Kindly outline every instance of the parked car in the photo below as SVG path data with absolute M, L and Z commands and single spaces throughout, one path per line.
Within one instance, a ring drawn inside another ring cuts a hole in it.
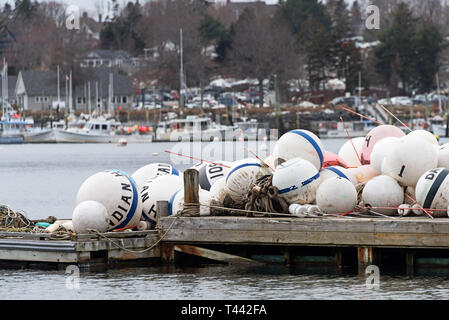
M 347 97 L 338 97 L 334 99 L 329 103 L 334 106 L 341 105 L 345 105 L 349 107 L 357 107 L 361 105 L 362 104 L 361 99 L 360 97 L 356 96 L 351 96 Z
M 378 103 L 382 105 L 392 105 L 409 106 L 413 105 L 413 101 L 409 97 L 403 96 L 396 96 L 398 97 L 393 97 L 389 99 L 387 98 L 379 100 Z

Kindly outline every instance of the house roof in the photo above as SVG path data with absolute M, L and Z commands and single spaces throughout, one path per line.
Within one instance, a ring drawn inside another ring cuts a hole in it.
M 8 95 L 9 99 L 10 99 L 15 97 L 15 90 L 18 76 L 8 76 Z M 0 76 L 0 88 L 2 88 L 2 79 Z M 1 92 L 0 94 L 1 96 Z
M 102 97 L 107 97 L 109 93 L 109 76 L 111 72 L 113 74 L 114 96 L 130 96 L 134 95 L 134 90 L 132 85 L 132 81 L 128 76 L 119 74 L 117 70 L 108 68 L 95 68 L 91 69 L 85 69 L 77 76 L 78 80 L 76 86 L 74 82 L 73 92 L 74 96 L 84 96 L 84 89 L 90 80 L 91 84 L 91 95 L 95 97 L 95 83 L 98 82 L 99 90 L 99 95 Z M 48 71 L 44 72 L 38 71 L 20 71 L 23 79 L 26 92 L 28 96 L 57 96 L 57 75 L 56 71 Z M 60 77 L 60 93 L 61 97 L 65 96 L 65 76 L 61 74 Z
M 21 71 L 22 78 L 24 82 L 25 89 L 28 96 L 57 96 L 57 76 L 56 72 L 50 71 L 45 72 L 39 71 Z M 64 83 L 64 81 L 61 76 L 61 83 Z M 64 92 L 61 90 L 61 94 Z
M 97 49 L 99 50 L 95 50 L 88 52 L 85 56 L 84 54 L 83 59 L 95 58 L 98 59 L 107 59 L 111 60 L 118 59 L 129 59 L 132 57 L 128 52 L 121 50 L 107 50 Z
M 104 68 L 87 68 L 83 70 L 85 73 L 84 79 L 74 90 L 74 95 L 79 96 L 84 96 L 84 92 L 87 91 L 88 82 L 90 81 L 91 91 L 91 95 L 95 97 L 96 91 L 96 83 L 98 83 L 99 96 L 104 97 L 108 97 L 109 93 L 109 84 L 110 74 L 113 73 L 113 86 L 114 96 L 131 96 L 135 94 L 131 78 L 128 76 L 120 74 L 116 69 Z

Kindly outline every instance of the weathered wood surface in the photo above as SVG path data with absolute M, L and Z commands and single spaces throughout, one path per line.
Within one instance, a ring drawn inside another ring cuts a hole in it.
M 253 263 L 258 264 L 259 262 L 248 258 L 242 257 L 221 252 L 214 250 L 188 245 L 175 245 L 173 250 L 180 252 L 214 260 L 229 263 Z
M 0 260 L 39 262 L 74 263 L 86 263 L 91 261 L 91 253 L 102 251 L 104 259 L 109 260 L 131 260 L 149 258 L 156 258 L 160 256 L 160 250 L 159 246 L 144 252 L 140 252 L 152 246 L 159 238 L 157 231 L 140 231 L 135 232 L 111 233 L 103 233 L 107 238 L 91 239 L 92 235 L 77 235 L 78 241 L 64 240 L 59 241 L 51 240 L 39 240 L 39 234 L 34 238 L 28 234 L 4 234 L 5 238 L 0 238 Z
M 184 244 L 190 243 L 195 244 L 205 243 L 228 244 L 298 245 L 323 246 L 391 247 L 432 248 L 449 248 L 449 219 L 410 218 L 390 219 L 385 218 L 380 219 L 358 218 L 353 219 L 335 218 L 257 218 L 235 217 L 203 217 L 199 218 L 181 217 L 167 217 L 160 220 L 161 232 L 165 233 L 175 218 L 176 220 L 163 241 Z

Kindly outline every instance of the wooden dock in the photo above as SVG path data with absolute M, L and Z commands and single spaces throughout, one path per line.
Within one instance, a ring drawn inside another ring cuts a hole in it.
M 26 267 L 37 264 L 44 264 L 58 267 L 73 264 L 83 267 L 131 265 L 147 266 L 156 263 L 201 263 L 205 262 L 258 264 L 265 263 L 341 273 L 346 271 L 364 275 L 368 266 L 377 265 L 381 273 L 393 271 L 409 275 L 424 273 L 449 273 L 449 218 L 431 219 L 427 217 L 367 218 L 339 217 L 305 217 L 265 218 L 221 216 L 200 217 L 197 213 L 199 197 L 198 170 L 186 170 L 184 174 L 186 207 L 190 216 L 168 216 L 168 202 L 157 202 L 157 229 L 150 231 L 112 232 L 100 234 L 72 235 L 66 240 L 58 239 L 57 235 L 45 233 L 0 233 L 0 265 L 5 266 L 17 266 Z
M 417 267 L 422 267 L 449 270 L 449 219 L 430 219 L 426 217 L 389 219 L 385 218 L 256 218 L 236 217 L 166 217 L 160 220 L 160 226 L 163 232 L 168 231 L 162 242 L 165 247 L 184 245 L 213 248 L 220 251 L 236 254 L 244 258 L 269 262 L 279 262 L 289 265 L 296 261 L 310 263 L 316 260 L 318 268 L 325 260 L 339 269 L 352 266 L 362 275 L 368 265 L 378 265 L 400 269 L 411 276 Z
M 449 271 L 449 219 L 409 218 L 388 219 L 384 218 L 260 218 L 238 217 L 178 217 L 160 217 L 158 230 L 126 232 L 112 232 L 101 234 L 77 235 L 68 240 L 54 240 L 54 235 L 45 233 L 40 234 L 28 233 L 0 233 L 0 265 L 13 267 L 46 266 L 50 265 L 59 268 L 73 264 L 85 268 L 127 266 L 146 266 L 165 263 L 179 263 L 196 261 L 209 262 L 258 264 L 262 263 L 277 264 L 293 267 L 305 267 L 317 270 L 333 270 L 338 273 L 349 270 L 363 275 L 368 265 L 378 265 L 381 270 L 397 269 L 400 273 L 412 275 L 424 270 Z
M 160 256 L 159 247 L 144 252 L 140 252 L 153 245 L 159 238 L 157 231 L 137 231 L 135 232 L 122 232 L 118 233 L 112 232 L 99 235 L 90 234 L 73 236 L 70 240 L 54 240 L 55 235 L 47 233 L 22 233 L 0 232 L 0 265 L 5 266 L 17 266 L 26 267 L 30 265 L 47 267 L 52 266 L 59 268 L 69 264 L 73 264 L 83 267 L 93 267 L 119 264 L 148 263 L 159 261 Z

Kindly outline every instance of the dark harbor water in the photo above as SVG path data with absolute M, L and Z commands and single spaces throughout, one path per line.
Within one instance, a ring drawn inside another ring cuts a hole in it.
M 243 299 L 255 300 L 266 299 L 294 300 L 303 299 L 449 299 L 449 277 L 394 277 L 381 274 L 378 290 L 367 288 L 365 277 L 310 274 L 278 266 L 260 268 L 214 265 L 195 268 L 181 268 L 172 266 L 122 269 L 93 272 L 80 272 L 79 288 L 71 288 L 67 284 L 68 275 L 63 271 L 13 270 L 0 269 L 0 299 L 80 299 L 84 300 L 103 299 L 148 300 L 171 299 L 210 299 L 214 300 Z M 270 143 L 242 143 L 210 144 L 182 145 L 171 143 L 143 144 L 131 144 L 123 148 L 112 144 L 98 145 L 89 144 L 7 145 L 0 145 L 0 203 L 10 206 L 14 210 L 23 210 L 29 218 L 35 219 L 53 216 L 60 218 L 70 218 L 75 205 L 76 193 L 83 181 L 93 174 L 108 169 L 120 169 L 131 174 L 139 168 L 152 162 L 173 162 L 181 171 L 199 161 L 169 155 L 165 150 L 201 157 L 210 160 L 232 160 L 251 156 L 245 149 L 256 151 L 262 158 L 269 154 Z M 326 150 L 336 152 L 346 140 L 323 140 Z M 174 162 L 187 159 L 185 163 Z

